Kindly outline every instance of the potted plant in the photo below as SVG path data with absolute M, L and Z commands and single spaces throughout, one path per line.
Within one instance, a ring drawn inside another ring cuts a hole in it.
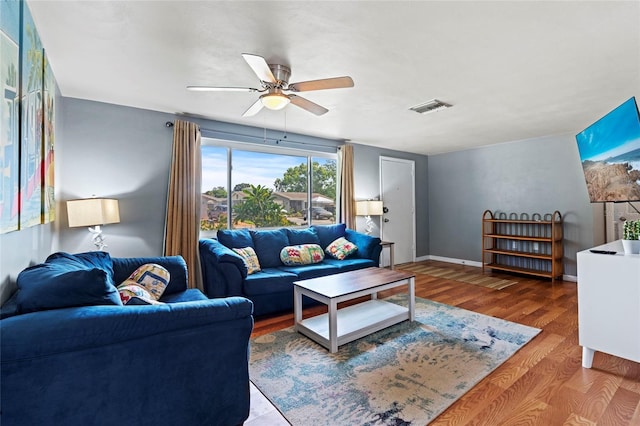
M 623 239 L 622 241 L 625 254 L 640 254 L 640 220 L 626 220 L 623 224 Z

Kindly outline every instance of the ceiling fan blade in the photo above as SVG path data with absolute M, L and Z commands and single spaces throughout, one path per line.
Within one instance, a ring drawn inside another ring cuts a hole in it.
M 242 56 L 258 77 L 262 81 L 273 83 L 277 83 L 277 81 L 265 59 L 263 57 L 256 55 L 243 53 Z
M 317 104 L 297 95 L 292 94 L 288 96 L 292 104 L 293 104 L 312 113 L 316 115 L 322 115 L 328 112 L 329 110 Z
M 287 90 L 290 90 L 298 92 L 307 91 L 353 87 L 354 83 L 351 77 L 347 76 L 340 77 L 323 79 L 300 82 L 289 84 Z
M 186 86 L 187 90 L 194 91 L 222 91 L 245 92 L 258 92 L 259 90 L 255 88 L 239 87 L 224 87 L 202 86 Z
M 256 114 L 263 108 L 263 104 L 260 98 L 253 104 L 243 113 L 242 117 L 247 117 L 252 116 Z

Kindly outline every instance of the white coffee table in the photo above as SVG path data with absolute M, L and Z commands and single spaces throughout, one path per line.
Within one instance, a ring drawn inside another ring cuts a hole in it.
M 413 321 L 415 316 L 415 275 L 407 272 L 374 267 L 294 282 L 294 329 L 330 350 L 331 354 L 336 352 L 339 346 L 370 334 L 405 320 Z M 403 307 L 377 298 L 377 292 L 397 287 L 404 285 L 408 285 L 408 307 Z M 328 305 L 328 313 L 302 320 L 302 295 L 304 295 Z M 338 303 L 358 298 L 364 296 L 372 296 L 369 300 L 339 309 Z

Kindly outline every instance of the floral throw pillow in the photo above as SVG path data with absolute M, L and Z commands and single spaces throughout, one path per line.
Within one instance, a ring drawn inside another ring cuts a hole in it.
M 261 270 L 260 264 L 257 256 L 254 249 L 251 247 L 246 247 L 244 248 L 237 248 L 231 249 L 236 253 L 241 256 L 247 268 L 247 273 L 252 274 Z
M 326 253 L 332 257 L 339 260 L 343 260 L 348 256 L 358 250 L 357 246 L 343 237 L 339 237 L 330 244 L 325 250 Z
M 324 253 L 321 247 L 317 244 L 303 244 L 301 245 L 287 246 L 282 249 L 280 253 L 280 258 L 283 264 L 288 266 L 303 265 L 318 263 L 324 260 Z
M 122 303 L 126 305 L 153 304 L 162 304 L 159 300 L 168 284 L 170 279 L 170 273 L 163 267 L 157 264 L 144 264 L 138 268 L 122 283 L 117 287 L 119 292 Z

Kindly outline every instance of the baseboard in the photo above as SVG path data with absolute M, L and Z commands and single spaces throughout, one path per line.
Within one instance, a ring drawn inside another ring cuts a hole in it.
M 430 260 L 438 261 L 456 264 L 470 266 L 478 267 L 482 268 L 482 262 L 472 261 L 468 260 L 445 257 L 432 255 L 427 255 L 416 258 L 416 262 Z M 577 282 L 577 276 L 565 274 L 561 277 L 563 281 L 572 282 Z
M 428 255 L 425 260 L 431 260 L 444 262 L 458 264 L 462 265 L 478 267 L 482 267 L 482 262 L 472 261 L 468 260 L 451 258 L 432 255 Z

